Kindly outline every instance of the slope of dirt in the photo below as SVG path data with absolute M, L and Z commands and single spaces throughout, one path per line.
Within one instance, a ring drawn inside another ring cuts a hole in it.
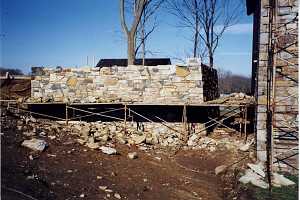
M 1 172 L 2 198 L 7 199 L 77 199 L 81 196 L 85 199 L 118 199 L 114 196 L 116 192 L 124 199 L 136 199 L 151 200 L 155 199 L 190 200 L 196 199 L 209 200 L 213 200 L 224 199 L 224 190 L 225 186 L 220 177 L 215 175 L 214 170 L 219 165 L 232 163 L 236 158 L 236 154 L 230 151 L 221 150 L 217 150 L 213 152 L 208 152 L 201 150 L 182 150 L 175 154 L 171 154 L 161 149 L 144 151 L 135 146 L 119 145 L 117 143 L 115 147 L 119 153 L 118 155 L 107 155 L 98 150 L 92 150 L 75 142 L 74 136 L 63 132 L 56 133 L 56 138 L 51 140 L 49 137 L 42 137 L 49 145 L 45 151 L 39 153 L 33 152 L 26 148 L 20 146 L 21 142 L 27 137 L 20 132 L 15 127 L 16 122 L 13 118 L 9 118 L 2 124 L 1 147 Z M 138 153 L 137 159 L 132 160 L 127 157 L 127 153 L 134 151 Z M 99 189 L 99 186 L 106 186 L 113 191 L 106 191 Z M 32 156 L 33 160 L 29 158 Z

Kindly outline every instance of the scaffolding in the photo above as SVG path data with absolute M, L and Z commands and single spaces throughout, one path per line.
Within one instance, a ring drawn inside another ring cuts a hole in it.
M 290 100 L 293 98 L 298 98 L 297 92 L 283 98 L 279 98 L 279 95 L 276 94 L 276 89 L 278 86 L 277 81 L 283 78 L 289 81 L 289 84 L 294 87 L 298 87 L 298 77 L 293 77 L 288 73 L 283 68 L 289 68 L 298 73 L 298 50 L 295 51 L 295 45 L 297 48 L 298 42 L 298 13 L 295 17 L 283 22 L 284 21 L 280 20 L 278 0 L 269 0 L 269 23 L 268 27 L 269 33 L 267 55 L 268 55 L 267 76 L 267 112 L 266 110 L 267 118 L 267 141 L 266 145 L 267 155 L 267 168 L 269 185 L 271 185 L 271 177 L 274 166 L 274 164 L 283 164 L 293 169 L 298 170 L 297 163 L 291 163 L 290 159 L 298 156 L 298 126 L 297 121 L 293 122 L 290 122 L 288 117 L 280 120 L 280 123 L 276 118 L 276 114 L 279 113 L 276 108 L 283 102 Z M 280 114 L 289 115 L 293 115 L 297 119 L 298 111 L 298 106 L 297 109 L 293 111 L 285 111 Z M 289 28 L 290 24 L 296 24 L 296 28 Z M 282 150 L 282 143 L 285 147 L 285 150 Z
M 198 134 L 211 128 L 218 127 L 224 127 L 243 137 L 247 140 L 250 121 L 248 120 L 249 108 L 253 107 L 253 104 L 196 104 L 171 104 L 167 105 L 163 104 L 158 105 L 150 104 L 138 104 L 116 103 L 19 103 L 15 101 L 7 101 L 1 100 L 2 105 L 4 102 L 7 110 L 18 113 L 22 112 L 38 117 L 51 119 L 64 122 L 67 126 L 72 121 L 84 121 L 89 118 L 97 116 L 114 121 L 123 122 L 123 128 L 125 135 L 127 131 L 128 122 L 134 122 L 137 117 L 142 118 L 145 122 L 158 123 L 168 129 L 181 135 L 182 139 L 184 145 L 191 134 Z M 181 119 L 181 129 L 171 125 L 167 120 L 155 115 L 150 117 L 134 108 L 137 106 L 167 106 L 165 107 L 176 106 L 182 110 Z M 203 128 L 194 132 L 188 124 L 193 124 L 189 121 L 188 108 L 192 107 L 200 107 L 207 108 L 212 110 L 222 108 L 223 112 L 214 117 L 208 116 L 207 121 L 203 122 L 204 128 Z M 32 111 L 30 107 L 34 105 L 39 105 L 45 108 L 51 105 L 60 105 L 60 112 L 64 112 L 64 117 L 60 117 L 46 113 Z M 234 118 L 238 119 L 239 128 L 234 128 L 224 122 Z M 103 106 L 115 106 L 113 107 L 107 107 L 105 111 L 97 112 L 93 111 L 92 107 L 100 107 Z M 78 108 L 81 106 L 87 106 L 84 108 Z M 151 119 L 156 119 L 155 121 Z

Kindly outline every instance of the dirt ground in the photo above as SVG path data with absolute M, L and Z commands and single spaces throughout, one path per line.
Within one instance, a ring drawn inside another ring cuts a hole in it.
M 204 150 L 182 150 L 175 152 L 164 149 L 142 150 L 135 146 L 120 145 L 116 144 L 118 155 L 107 155 L 98 150 L 92 150 L 75 142 L 75 136 L 63 132 L 57 133 L 55 139 L 42 137 L 49 145 L 45 151 L 37 153 L 21 146 L 21 142 L 27 137 L 16 129 L 14 118 L 10 118 L 4 126 L 2 122 L 1 149 L 1 186 L 3 199 L 10 199 L 14 200 L 29 199 L 118 199 L 120 194 L 121 199 L 148 200 L 160 199 L 185 200 L 201 199 L 206 200 L 233 199 L 230 193 L 235 192 L 235 199 L 248 199 L 234 190 L 238 188 L 233 182 L 219 175 L 215 176 L 215 168 L 220 165 L 233 163 L 238 160 L 244 155 L 229 150 L 219 149 L 213 152 L 208 152 Z M 133 160 L 127 157 L 128 152 L 138 152 L 138 158 Z M 108 191 L 101 190 L 98 186 L 107 186 Z

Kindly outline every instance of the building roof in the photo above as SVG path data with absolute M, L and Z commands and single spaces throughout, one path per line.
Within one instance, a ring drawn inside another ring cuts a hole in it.
M 254 13 L 256 6 L 257 3 L 258 5 L 259 1 L 260 0 L 246 0 L 247 14 L 248 15 L 250 15 Z
M 127 66 L 127 59 L 100 59 L 100 60 L 96 66 L 97 67 L 103 67 L 120 66 Z M 146 58 L 145 61 L 145 65 L 148 66 L 166 65 L 170 65 L 171 63 L 171 62 L 170 58 Z M 137 65 L 142 65 L 143 62 L 142 59 L 136 59 L 134 64 Z

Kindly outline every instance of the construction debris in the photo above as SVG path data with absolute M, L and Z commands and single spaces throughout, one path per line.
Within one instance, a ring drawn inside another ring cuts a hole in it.
M 146 139 L 146 136 L 144 135 L 134 135 L 132 138 L 132 139 L 134 142 L 134 144 L 139 144 L 143 143 Z
M 115 198 L 120 199 L 121 199 L 121 198 L 120 194 L 116 193 L 114 195 Z
M 243 93 L 231 93 L 233 94 L 225 95 L 217 99 L 205 102 L 207 104 L 217 104 L 234 105 L 247 105 L 254 104 L 255 102 L 255 98 L 253 96 L 249 96 Z
M 265 176 L 264 170 L 263 170 L 264 168 L 262 163 L 257 164 L 253 164 L 249 163 L 246 165 L 251 169 L 257 174 L 264 178 Z
M 288 179 L 282 175 L 281 175 L 277 173 L 273 173 L 273 178 L 272 182 L 274 186 L 278 187 L 285 186 L 294 185 L 296 184 L 292 181 Z
M 244 184 L 251 183 L 256 186 L 261 188 L 266 189 L 269 187 L 268 183 L 266 183 L 263 179 L 265 176 L 263 165 L 261 163 L 257 164 L 252 164 L 248 163 L 247 166 L 251 169 L 247 169 L 244 176 L 243 176 L 238 180 Z
M 251 146 L 254 142 L 254 139 L 251 140 L 251 141 L 239 147 L 239 150 L 244 151 L 244 152 L 249 150 Z
M 102 152 L 109 155 L 113 155 L 117 154 L 117 153 L 116 149 L 109 147 L 102 146 L 98 149 L 101 149 Z
M 160 157 L 154 157 L 155 159 L 161 161 L 163 159 Z
M 228 166 L 224 165 L 221 165 L 215 168 L 215 174 L 217 175 L 223 172 L 227 169 Z
M 183 144 L 185 148 L 194 149 L 207 149 L 212 152 L 215 151 L 217 146 L 223 146 L 228 149 L 238 148 L 242 145 L 238 142 L 233 140 L 228 137 L 222 137 L 216 140 L 212 137 L 209 137 L 201 131 L 206 127 L 201 123 L 194 124 L 195 133 L 188 135 L 188 139 L 186 143 L 182 143 L 182 136 L 180 132 L 182 125 L 181 123 L 172 123 L 163 125 L 159 123 L 143 122 L 144 131 L 138 130 L 135 122 L 127 122 L 126 133 L 124 133 L 124 126 L 123 122 L 89 122 L 91 123 L 83 122 L 74 122 L 65 127 L 61 124 L 55 124 L 54 122 L 40 121 L 34 118 L 27 117 L 19 121 L 25 120 L 27 124 L 20 126 L 20 130 L 24 135 L 24 132 L 29 137 L 35 136 L 46 137 L 46 136 L 52 140 L 57 139 L 57 135 L 52 133 L 58 133 L 63 129 L 73 135 L 78 136 L 76 140 L 79 144 L 84 145 L 89 148 L 95 150 L 103 148 L 105 152 L 107 149 L 100 146 L 110 145 L 115 142 L 121 144 L 137 145 L 145 150 L 151 146 L 170 147 L 175 148 Z M 225 128 L 218 128 L 217 131 L 229 131 Z M 253 142 L 246 143 L 247 149 Z M 22 122 L 18 122 L 18 124 L 22 124 Z M 211 136 L 215 136 L 214 132 Z M 225 134 L 220 134 L 225 136 Z
M 136 159 L 138 156 L 136 152 L 131 152 L 133 153 L 128 153 L 128 158 L 132 159 Z
M 249 169 L 247 171 L 246 169 L 245 175 L 240 178 L 239 181 L 244 184 L 251 183 L 256 186 L 261 188 L 266 189 L 268 188 L 268 184 L 264 181 L 263 182 L 262 177 L 257 174 L 253 171 Z

